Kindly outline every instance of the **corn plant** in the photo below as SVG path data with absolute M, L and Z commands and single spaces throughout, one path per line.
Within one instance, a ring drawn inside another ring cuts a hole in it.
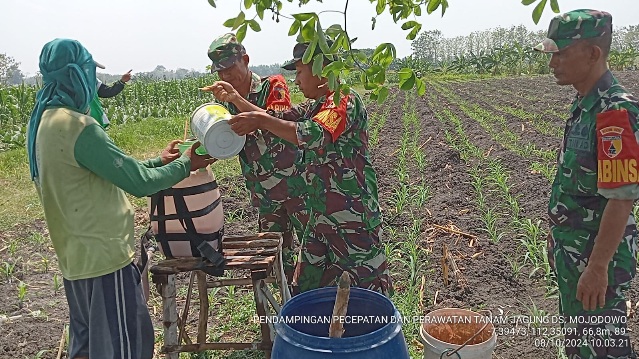
M 491 208 L 486 208 L 486 210 L 481 213 L 480 217 L 485 227 L 483 230 L 486 231 L 490 240 L 495 243 L 499 242 L 505 234 L 504 232 L 500 232 L 497 221 L 498 221 L 498 217 L 496 211 Z
M 245 216 L 245 212 L 243 208 L 239 208 L 232 211 L 228 211 L 225 216 L 228 223 L 231 223 L 238 222 L 242 221 Z
M 541 220 L 534 222 L 530 219 L 524 219 L 526 220 L 519 221 L 517 226 L 522 233 L 518 239 L 526 250 L 526 254 L 524 256 L 524 260 L 532 265 L 532 269 L 530 274 L 531 278 L 537 271 L 541 271 L 548 284 L 551 281 L 552 273 L 548 260 L 546 248 L 546 242 L 543 231 L 541 229 Z
M 556 171 L 556 167 L 553 160 L 553 162 L 552 163 L 544 162 L 545 163 L 537 162 L 533 162 L 531 165 L 531 169 L 535 172 L 541 173 L 545 178 L 552 182 Z
M 420 256 L 421 247 L 419 244 L 419 239 L 422 232 L 421 227 L 423 219 L 414 219 L 411 227 L 407 228 L 405 241 L 403 243 L 405 248 L 404 249 L 405 253 L 408 253 L 409 260 L 408 265 L 410 275 L 409 278 L 410 279 L 409 283 L 414 287 L 417 283 L 417 278 L 421 263 Z
M 235 285 L 231 285 L 226 287 L 227 293 L 227 298 L 232 301 L 234 300 L 236 291 L 236 287 Z
M 422 207 L 430 198 L 432 194 L 430 187 L 425 185 L 420 184 L 415 186 L 415 189 L 413 198 L 414 202 L 418 207 Z
M 518 278 L 520 275 L 525 265 L 526 264 L 519 261 L 515 258 L 508 255 L 504 255 L 504 258 L 508 263 L 512 271 L 513 275 L 514 278 Z
M 369 137 L 369 144 L 372 149 L 377 146 L 379 142 L 379 134 L 381 130 L 384 126 L 390 112 L 391 106 L 384 106 L 384 110 L 380 112 L 379 111 L 374 113 L 370 116 Z M 397 92 L 392 92 L 389 96 L 386 101 L 388 103 L 392 103 L 395 99 L 397 95 Z
M 38 253 L 37 255 L 40 257 L 40 261 L 42 264 L 43 270 L 46 274 L 49 270 L 49 260 L 48 256 Z
M 43 233 L 38 232 L 34 232 L 28 236 L 27 241 L 33 244 L 37 245 L 41 245 L 45 243 L 46 241 L 46 237 L 41 234 Z
M 417 168 L 420 172 L 424 172 L 426 169 L 427 160 L 427 156 L 425 152 L 424 152 L 418 148 L 415 150 L 413 158 L 414 157 Z
M 8 253 L 10 257 L 14 257 L 17 252 L 18 248 L 19 248 L 17 240 L 11 240 L 8 246 Z
M 63 285 L 63 282 L 60 277 L 56 272 L 53 277 L 53 289 L 55 294 L 57 294 L 59 292 Z
M 44 355 L 50 351 L 48 350 L 41 350 L 37 352 L 33 357 L 25 356 L 25 359 L 40 359 L 44 358 Z
M 27 285 L 23 281 L 19 281 L 18 285 L 17 286 L 17 296 L 20 309 L 23 305 L 26 299 L 27 293 L 28 292 Z
M 12 282 L 12 278 L 14 274 L 15 268 L 15 262 L 11 263 L 7 261 L 0 263 L 0 269 L 2 272 L 2 274 L 6 277 L 8 282 L 10 283 Z
M 404 183 L 400 183 L 398 187 L 395 188 L 391 199 L 391 203 L 393 203 L 394 207 L 395 213 L 399 214 L 403 212 L 407 205 L 409 200 L 410 195 L 410 191 L 408 185 Z

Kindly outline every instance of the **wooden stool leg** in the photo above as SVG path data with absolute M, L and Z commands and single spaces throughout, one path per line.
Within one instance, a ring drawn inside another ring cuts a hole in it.
M 275 260 L 273 269 L 276 279 L 277 284 L 280 290 L 281 300 L 283 306 L 291 297 L 291 295 L 284 270 L 283 265 L 282 251 L 280 250 L 277 255 Z
M 199 320 L 198 331 L 198 344 L 202 345 L 206 343 L 207 331 L 207 326 L 209 307 L 208 296 L 208 292 L 206 280 L 206 274 L 201 271 L 197 271 L 198 288 L 200 304 Z
M 165 347 L 177 347 L 178 343 L 177 331 L 178 323 L 178 318 L 176 302 L 176 298 L 175 275 L 167 275 L 166 282 L 161 285 L 161 294 L 163 305 L 164 344 Z M 166 359 L 178 359 L 180 353 L 167 353 L 165 356 Z
M 261 341 L 262 345 L 271 348 L 273 343 L 272 338 L 274 335 L 272 324 L 268 320 L 264 320 L 268 314 L 267 312 L 268 300 L 262 292 L 262 286 L 265 285 L 262 279 L 253 278 L 252 282 L 253 286 L 254 297 L 256 308 L 256 312 L 260 320 Z M 271 350 L 265 351 L 266 359 L 270 358 L 271 351 Z

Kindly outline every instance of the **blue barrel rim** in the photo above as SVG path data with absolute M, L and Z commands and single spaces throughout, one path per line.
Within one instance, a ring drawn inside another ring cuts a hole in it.
M 398 334 L 402 334 L 402 341 L 404 342 L 401 323 L 402 319 L 399 312 L 390 299 L 379 293 L 368 289 L 356 287 L 351 287 L 351 297 L 356 296 L 361 296 L 372 293 L 377 296 L 393 308 L 392 316 L 396 319 L 378 329 L 366 334 L 352 337 L 336 338 L 324 337 L 314 336 L 297 330 L 280 320 L 274 323 L 276 334 L 290 345 L 306 350 L 315 352 L 346 353 L 358 352 L 372 349 L 383 345 L 394 339 Z M 297 295 L 287 302 L 282 308 L 278 317 L 279 319 L 282 313 L 290 303 L 296 304 L 297 302 L 309 300 L 318 296 L 330 294 L 334 299 L 337 291 L 337 287 L 324 287 L 304 292 L 308 297 Z

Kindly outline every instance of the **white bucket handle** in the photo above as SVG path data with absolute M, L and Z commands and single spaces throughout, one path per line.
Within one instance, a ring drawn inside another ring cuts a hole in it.
M 459 353 L 458 352 L 463 346 L 455 350 L 453 348 L 449 348 L 443 351 L 440 356 L 440 359 L 441 359 L 445 358 L 444 357 L 445 354 L 447 358 L 453 354 L 456 354 L 458 359 L 462 359 Z M 449 353 L 451 354 L 448 354 Z
M 441 355 L 440 354 L 440 359 L 444 359 L 444 355 L 445 353 L 446 357 L 450 357 L 454 354 L 456 354 L 458 359 L 462 359 L 458 351 L 465 347 L 466 345 L 478 335 L 483 332 L 483 331 L 492 321 L 492 313 L 489 309 L 486 309 L 478 311 L 479 313 L 484 312 L 488 313 L 490 320 L 485 323 L 483 327 L 472 336 L 463 343 L 459 348 L 455 349 L 449 348 L 443 351 Z

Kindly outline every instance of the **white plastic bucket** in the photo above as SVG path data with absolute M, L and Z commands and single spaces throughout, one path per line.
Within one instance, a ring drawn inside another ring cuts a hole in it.
M 496 345 L 496 337 L 493 324 L 489 323 L 491 318 L 468 310 L 453 308 L 442 308 L 434 311 L 426 315 L 424 322 L 420 328 L 420 334 L 424 347 L 424 359 L 491 359 Z M 480 330 L 482 331 L 470 342 L 454 354 L 448 356 L 452 351 L 457 349 Z
M 224 159 L 232 157 L 238 154 L 242 149 L 246 140 L 245 136 L 239 136 L 233 131 L 228 123 L 231 115 L 225 107 L 219 104 L 211 103 L 207 103 L 198 107 L 193 113 L 191 117 L 191 131 L 206 149 L 208 154 L 217 159 Z

